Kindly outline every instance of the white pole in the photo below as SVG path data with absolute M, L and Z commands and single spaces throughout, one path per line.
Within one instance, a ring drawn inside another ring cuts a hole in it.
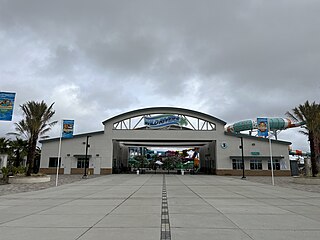
M 272 184 L 274 187 L 274 173 L 273 164 L 272 153 L 271 138 L 272 137 L 268 136 L 269 137 L 269 146 L 270 156 L 271 168 Z M 268 120 L 268 135 L 270 134 L 270 126 L 269 117 Z
M 61 153 L 62 137 L 63 121 L 62 119 L 61 123 L 61 127 L 60 138 L 59 144 L 58 157 L 57 163 L 56 174 L 56 182 L 55 186 L 58 186 L 58 182 L 59 168 L 59 161 L 61 157 Z

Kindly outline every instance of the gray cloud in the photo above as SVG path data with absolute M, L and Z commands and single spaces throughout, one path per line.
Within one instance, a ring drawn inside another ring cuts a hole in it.
M 206 112 L 231 123 L 235 121 L 263 116 L 275 116 L 284 117 L 284 113 L 307 100 L 319 102 L 320 51 L 319 46 L 320 4 L 316 1 L 283 0 L 279 1 L 181 1 L 128 1 L 95 0 L 42 1 L 38 0 L 20 1 L 0 0 L 0 72 L 1 90 L 17 92 L 17 106 L 29 100 L 44 100 L 49 103 L 56 102 L 57 119 L 68 115 L 77 119 L 79 132 L 100 130 L 101 121 L 120 113 L 142 107 L 159 106 L 178 106 Z M 291 132 L 282 136 L 296 140 L 295 145 L 305 147 L 305 140 Z M 6 132 L 11 126 L 6 122 L 0 129 L 0 134 Z M 18 117 L 18 106 L 15 111 Z

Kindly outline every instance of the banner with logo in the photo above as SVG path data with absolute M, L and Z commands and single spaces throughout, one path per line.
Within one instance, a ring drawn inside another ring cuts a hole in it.
M 62 139 L 63 138 L 73 138 L 74 121 L 75 120 L 63 120 Z
M 15 93 L 1 92 L 0 93 L 0 120 L 7 121 L 11 121 L 12 119 L 14 105 L 15 97 Z
M 159 116 L 149 117 L 145 117 L 144 120 L 144 124 L 149 127 L 152 128 L 159 128 L 172 125 L 177 125 L 179 126 L 188 125 L 188 123 L 186 119 L 180 116 L 174 115 L 157 115 Z
M 258 136 L 261 137 L 267 137 L 268 135 L 268 118 L 257 118 L 258 132 Z

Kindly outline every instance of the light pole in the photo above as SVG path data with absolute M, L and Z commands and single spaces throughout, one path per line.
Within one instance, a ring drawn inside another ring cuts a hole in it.
M 243 170 L 242 179 L 246 179 L 245 175 L 245 171 L 244 156 L 243 142 L 243 138 L 241 135 L 240 140 L 241 138 L 241 144 L 240 149 L 241 147 L 242 162 L 242 168 Z
M 85 142 L 86 146 L 85 157 L 85 162 L 84 173 L 83 178 L 87 178 L 87 168 L 88 152 L 88 148 L 91 146 L 87 143 L 89 142 L 89 138 L 92 136 L 86 136 L 86 144 Z

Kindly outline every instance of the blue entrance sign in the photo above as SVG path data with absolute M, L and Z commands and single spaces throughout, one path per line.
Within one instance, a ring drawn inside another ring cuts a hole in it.
M 1 92 L 0 93 L 0 120 L 7 121 L 11 121 L 12 119 L 14 104 L 15 97 L 15 93 Z
M 188 124 L 186 119 L 180 116 L 174 115 L 157 115 L 159 116 L 151 117 L 145 117 L 144 120 L 144 124 L 149 127 L 152 128 L 159 128 L 167 126 L 176 125 L 180 126 Z

